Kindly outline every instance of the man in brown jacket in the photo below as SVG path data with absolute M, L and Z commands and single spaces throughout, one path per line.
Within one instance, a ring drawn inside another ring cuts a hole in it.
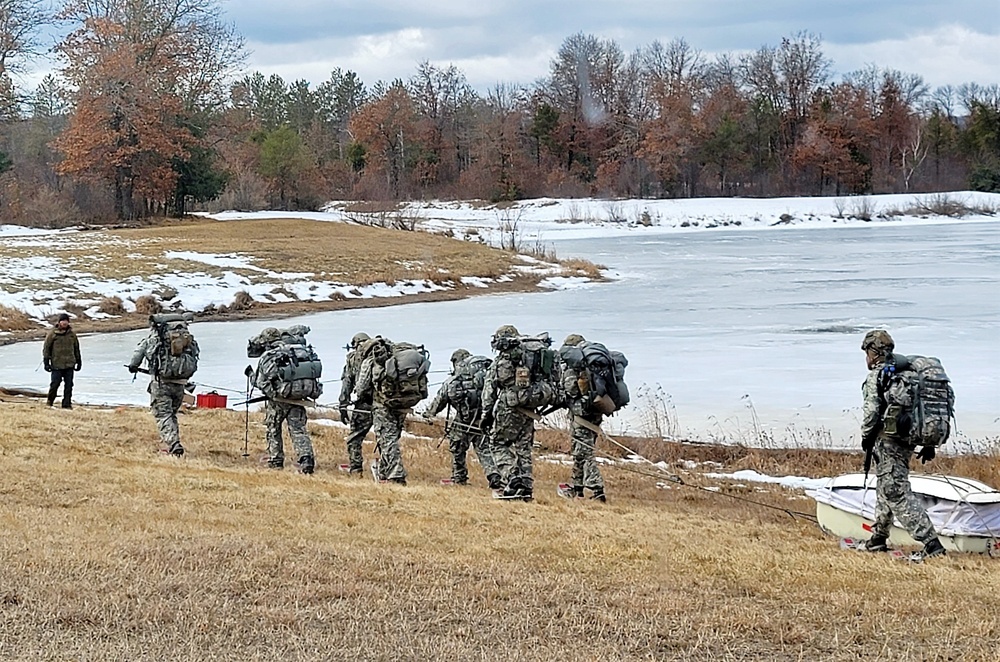
M 74 372 L 80 370 L 82 365 L 79 341 L 69 322 L 69 315 L 63 312 L 59 317 L 56 327 L 49 331 L 43 345 L 43 359 L 45 371 L 52 373 L 47 399 L 48 406 L 53 406 L 60 383 L 65 382 L 62 403 L 62 408 L 71 409 Z

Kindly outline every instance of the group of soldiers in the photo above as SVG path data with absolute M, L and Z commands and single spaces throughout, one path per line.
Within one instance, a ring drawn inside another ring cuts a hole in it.
M 606 501 L 604 482 L 594 455 L 603 415 L 616 409 L 600 407 L 589 370 L 569 358 L 596 345 L 610 357 L 603 345 L 587 342 L 579 333 L 567 336 L 546 372 L 551 378 L 541 382 L 527 354 L 531 343 L 511 325 L 500 326 L 491 338 L 495 358 L 476 356 L 461 348 L 451 354 L 452 371 L 421 416 L 428 420 L 448 409 L 445 431 L 452 457 L 452 484 L 468 484 L 467 454 L 472 447 L 495 497 L 530 500 L 533 494 L 532 453 L 536 421 L 548 413 L 565 408 L 571 415 L 572 482 L 560 487 L 561 496 Z M 931 521 L 908 483 L 909 465 L 915 450 L 921 462 L 931 461 L 950 433 L 947 420 L 954 415 L 954 393 L 937 359 L 896 354 L 893 338 L 884 330 L 868 331 L 861 343 L 869 373 L 863 385 L 862 446 L 877 464 L 877 504 L 872 536 L 860 548 L 872 552 L 886 551 L 894 517 L 923 547 L 924 558 L 945 554 Z M 357 333 L 348 346 L 338 406 L 342 422 L 348 423 L 346 470 L 352 474 L 364 474 L 363 440 L 373 428 L 379 459 L 371 468 L 378 482 L 407 484 L 400 439 L 406 419 L 415 404 L 427 397 L 428 356 L 423 348 Z M 286 329 L 267 328 L 249 342 L 248 356 L 262 358 L 255 373 L 249 365 L 246 372 L 264 392 L 268 468 L 284 467 L 283 424 L 289 429 L 300 472 L 311 475 L 317 463 L 308 432 L 306 406 L 322 393 L 319 360 L 304 339 L 309 327 L 299 325 Z M 181 315 L 151 317 L 152 332 L 138 345 L 127 368 L 150 373 L 151 408 L 167 453 L 184 455 L 176 418 L 200 352 Z M 43 345 L 45 369 L 53 373 L 47 404 L 53 406 L 60 379 L 66 383 L 63 407 L 71 407 L 72 374 L 82 366 L 78 342 L 64 314 Z M 926 379 L 912 377 L 927 367 L 940 371 Z M 936 420 L 942 428 L 936 436 L 928 433 L 927 424 Z M 390 377 L 397 377 L 400 383 L 389 389 Z M 914 398 L 927 398 L 917 406 Z M 937 419 L 930 417 L 936 405 Z
M 531 500 L 533 493 L 532 452 L 537 412 L 520 404 L 515 392 L 519 390 L 516 344 L 508 342 L 520 337 L 518 330 L 509 324 L 497 329 L 490 342 L 497 356 L 493 360 L 473 355 L 464 348 L 456 349 L 450 357 L 451 371 L 433 399 L 420 414 L 429 421 L 446 409 L 454 413 L 446 418 L 445 432 L 452 458 L 451 484 L 466 485 L 469 479 L 467 460 L 469 449 L 473 450 L 489 485 L 496 495 L 512 499 Z M 350 473 L 364 473 L 362 441 L 373 427 L 380 457 L 375 472 L 380 481 L 406 483 L 406 474 L 399 443 L 408 408 L 392 407 L 374 385 L 372 376 L 376 357 L 365 355 L 365 349 L 372 340 L 368 334 L 358 333 L 352 338 L 342 375 L 339 408 L 341 419 L 349 424 L 350 430 L 346 441 Z M 557 402 L 575 414 L 572 430 L 573 481 L 564 495 L 583 498 L 589 490 L 590 497 L 602 502 L 606 501 L 604 482 L 595 459 L 595 447 L 602 415 L 588 409 L 586 394 L 580 391 L 581 382 L 573 368 L 562 364 L 559 371 L 563 388 Z M 585 342 L 583 336 L 570 334 L 563 346 Z
M 525 393 L 539 390 L 522 365 L 518 341 L 520 334 L 514 326 L 502 325 L 490 339 L 495 358 L 474 356 L 466 349 L 455 350 L 451 356 L 451 373 L 421 414 L 428 421 L 447 409 L 445 432 L 452 458 L 451 484 L 466 485 L 469 481 L 467 455 L 472 447 L 491 489 L 498 498 L 530 500 L 533 494 L 532 452 L 536 420 L 540 420 L 542 408 L 524 400 Z M 351 340 L 342 374 L 338 408 L 341 420 L 349 426 L 346 442 L 348 464 L 341 467 L 352 475 L 366 473 L 361 444 L 373 429 L 379 459 L 370 468 L 377 481 L 405 485 L 407 477 L 400 442 L 407 415 L 413 412 L 412 401 L 393 396 L 393 391 L 382 388 L 388 359 L 396 347 L 414 346 L 359 332 Z M 572 413 L 572 483 L 560 488 L 562 496 L 606 501 L 604 482 L 594 454 L 603 414 L 589 408 L 586 381 L 572 367 L 558 361 L 552 374 L 559 376 L 555 385 L 545 385 L 547 413 L 563 408 Z M 128 365 L 130 372 L 150 372 L 150 401 L 165 453 L 183 456 L 177 418 L 189 378 L 164 373 L 168 360 L 156 358 L 166 351 L 165 331 L 154 324 L 149 335 L 139 343 Z M 266 466 L 280 470 L 285 463 L 282 427 L 288 428 L 299 471 L 308 475 L 315 471 L 315 454 L 306 425 L 308 406 L 316 404 L 314 399 L 289 399 L 266 389 L 262 358 L 253 380 L 262 387 L 267 446 Z M 304 346 L 308 327 L 296 326 L 289 329 L 268 328 L 250 340 L 249 356 L 258 356 L 277 347 Z M 185 352 L 192 353 L 196 364 L 199 349 L 193 338 L 187 338 Z M 564 348 L 586 342 L 580 334 L 572 334 L 564 341 Z M 423 384 L 419 399 L 427 397 L 425 375 Z M 317 397 L 323 387 L 317 386 L 310 394 Z M 151 369 L 142 370 L 144 361 Z

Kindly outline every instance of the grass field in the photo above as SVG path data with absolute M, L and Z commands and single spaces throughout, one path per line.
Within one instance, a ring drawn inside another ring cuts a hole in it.
M 555 485 L 568 477 L 568 467 L 536 462 L 536 502 L 527 504 L 491 500 L 477 465 L 471 466 L 475 487 L 439 487 L 451 462 L 433 427 L 415 423 L 403 445 L 411 486 L 381 486 L 334 470 L 345 458 L 341 428 L 311 424 L 319 465 L 312 477 L 260 468 L 262 425 L 255 414 L 250 425 L 252 458 L 243 459 L 244 419 L 237 411 L 203 410 L 183 415 L 180 426 L 188 455 L 178 461 L 158 454 L 154 421 L 143 408 L 50 410 L 15 398 L 0 403 L 0 660 L 181 660 L 476 659 L 489 660 L 780 659 L 997 659 L 1000 617 L 994 559 L 955 555 L 918 566 L 841 550 L 810 521 L 692 488 L 657 489 L 650 478 L 606 467 L 609 504 L 568 502 L 554 495 Z M 768 465 L 773 469 L 857 467 L 858 455 L 765 452 L 671 445 L 661 456 L 718 460 L 731 469 Z M 812 501 L 777 488 L 752 498 L 811 513 Z M 548 452 L 567 446 L 564 434 L 547 429 L 538 439 Z M 983 468 L 979 478 L 995 474 L 995 457 L 958 461 Z
M 66 310 L 81 317 L 73 322 L 78 331 L 112 331 L 146 326 L 149 310 L 125 315 L 120 301 L 108 302 L 119 293 L 135 300 L 148 295 L 169 298 L 167 281 L 180 279 L 226 299 L 214 307 L 230 306 L 245 282 L 258 286 L 257 304 L 238 307 L 238 316 L 284 316 L 325 309 L 460 297 L 490 291 L 523 291 L 535 288 L 543 277 L 556 274 L 601 279 L 598 266 L 576 259 L 563 265 L 527 263 L 517 255 L 477 243 L 425 233 L 298 219 L 249 220 L 221 222 L 201 218 L 142 228 L 100 230 L 11 238 L 0 241 L 0 284 L 5 298 L 0 303 L 0 332 L 13 332 L 6 342 L 45 333 L 37 321 L 24 314 L 29 308 L 54 314 Z M 436 289 L 406 296 L 392 296 L 392 288 L 405 283 L 432 284 Z M 87 309 L 107 303 L 115 316 L 109 319 L 87 318 Z M 364 298 L 356 288 L 385 283 L 381 298 Z M 488 288 L 462 284 L 462 278 L 493 279 Z M 341 285 L 334 296 L 309 294 L 326 291 Z M 181 295 L 181 303 L 195 312 L 202 312 L 202 305 L 185 304 Z M 290 284 L 312 285 L 289 293 Z

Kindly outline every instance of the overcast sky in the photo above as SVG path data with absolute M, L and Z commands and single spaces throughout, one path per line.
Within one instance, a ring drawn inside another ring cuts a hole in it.
M 226 17 L 246 39 L 249 50 L 248 72 L 277 73 L 289 82 L 302 78 L 318 86 L 336 67 L 357 72 L 368 87 L 380 80 L 409 79 L 423 60 L 442 66 L 454 64 L 464 72 L 470 85 L 482 92 L 498 82 L 529 84 L 546 75 L 558 47 L 569 36 L 581 32 L 616 41 L 626 53 L 657 40 L 665 44 L 680 37 L 708 56 L 726 52 L 743 52 L 779 44 L 781 38 L 805 30 L 823 38 L 823 53 L 832 61 L 835 78 L 870 64 L 921 75 L 931 87 L 972 81 L 981 85 L 1000 84 L 1000 0 L 607 0 L 365 0 L 220 0 Z M 31 90 L 54 63 L 44 57 L 19 75 L 19 85 Z
M 836 75 L 856 70 L 869 63 L 922 75 L 930 86 L 968 82 L 1000 85 L 1000 0 L 608 0 L 370 0 L 363 2 L 336 0 L 230 0 L 224 4 L 226 15 L 246 38 L 251 51 L 249 69 L 319 84 L 337 67 L 356 71 L 365 83 L 411 77 L 421 60 L 440 65 L 456 64 L 480 92 L 499 81 L 528 84 L 545 75 L 559 44 L 579 31 L 615 41 L 627 52 L 657 40 L 666 43 L 679 36 L 706 54 L 752 50 L 764 45 L 777 45 L 783 37 L 804 30 L 820 36 Z

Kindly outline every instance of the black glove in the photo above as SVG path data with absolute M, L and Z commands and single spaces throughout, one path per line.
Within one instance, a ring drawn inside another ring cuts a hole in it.
M 862 449 L 867 453 L 873 449 L 875 444 L 876 439 L 873 435 L 873 437 L 869 439 L 862 439 Z
M 925 446 L 915 455 L 920 459 L 922 464 L 923 464 L 934 459 L 936 455 L 936 451 L 935 447 L 931 446 Z
M 80 371 L 82 367 L 82 363 L 81 362 L 77 362 L 74 367 L 74 371 Z
M 51 372 L 52 368 L 51 359 L 47 358 L 45 358 L 43 362 L 44 366 L 44 370 L 47 372 Z
M 492 410 L 483 412 L 480 425 L 480 429 L 484 432 L 488 432 L 491 430 L 494 420 L 494 415 Z
M 128 371 L 133 374 L 136 374 L 138 371 L 138 366 L 129 365 L 128 367 Z
M 350 423 L 348 407 L 339 407 L 339 413 L 341 422 L 348 424 Z

